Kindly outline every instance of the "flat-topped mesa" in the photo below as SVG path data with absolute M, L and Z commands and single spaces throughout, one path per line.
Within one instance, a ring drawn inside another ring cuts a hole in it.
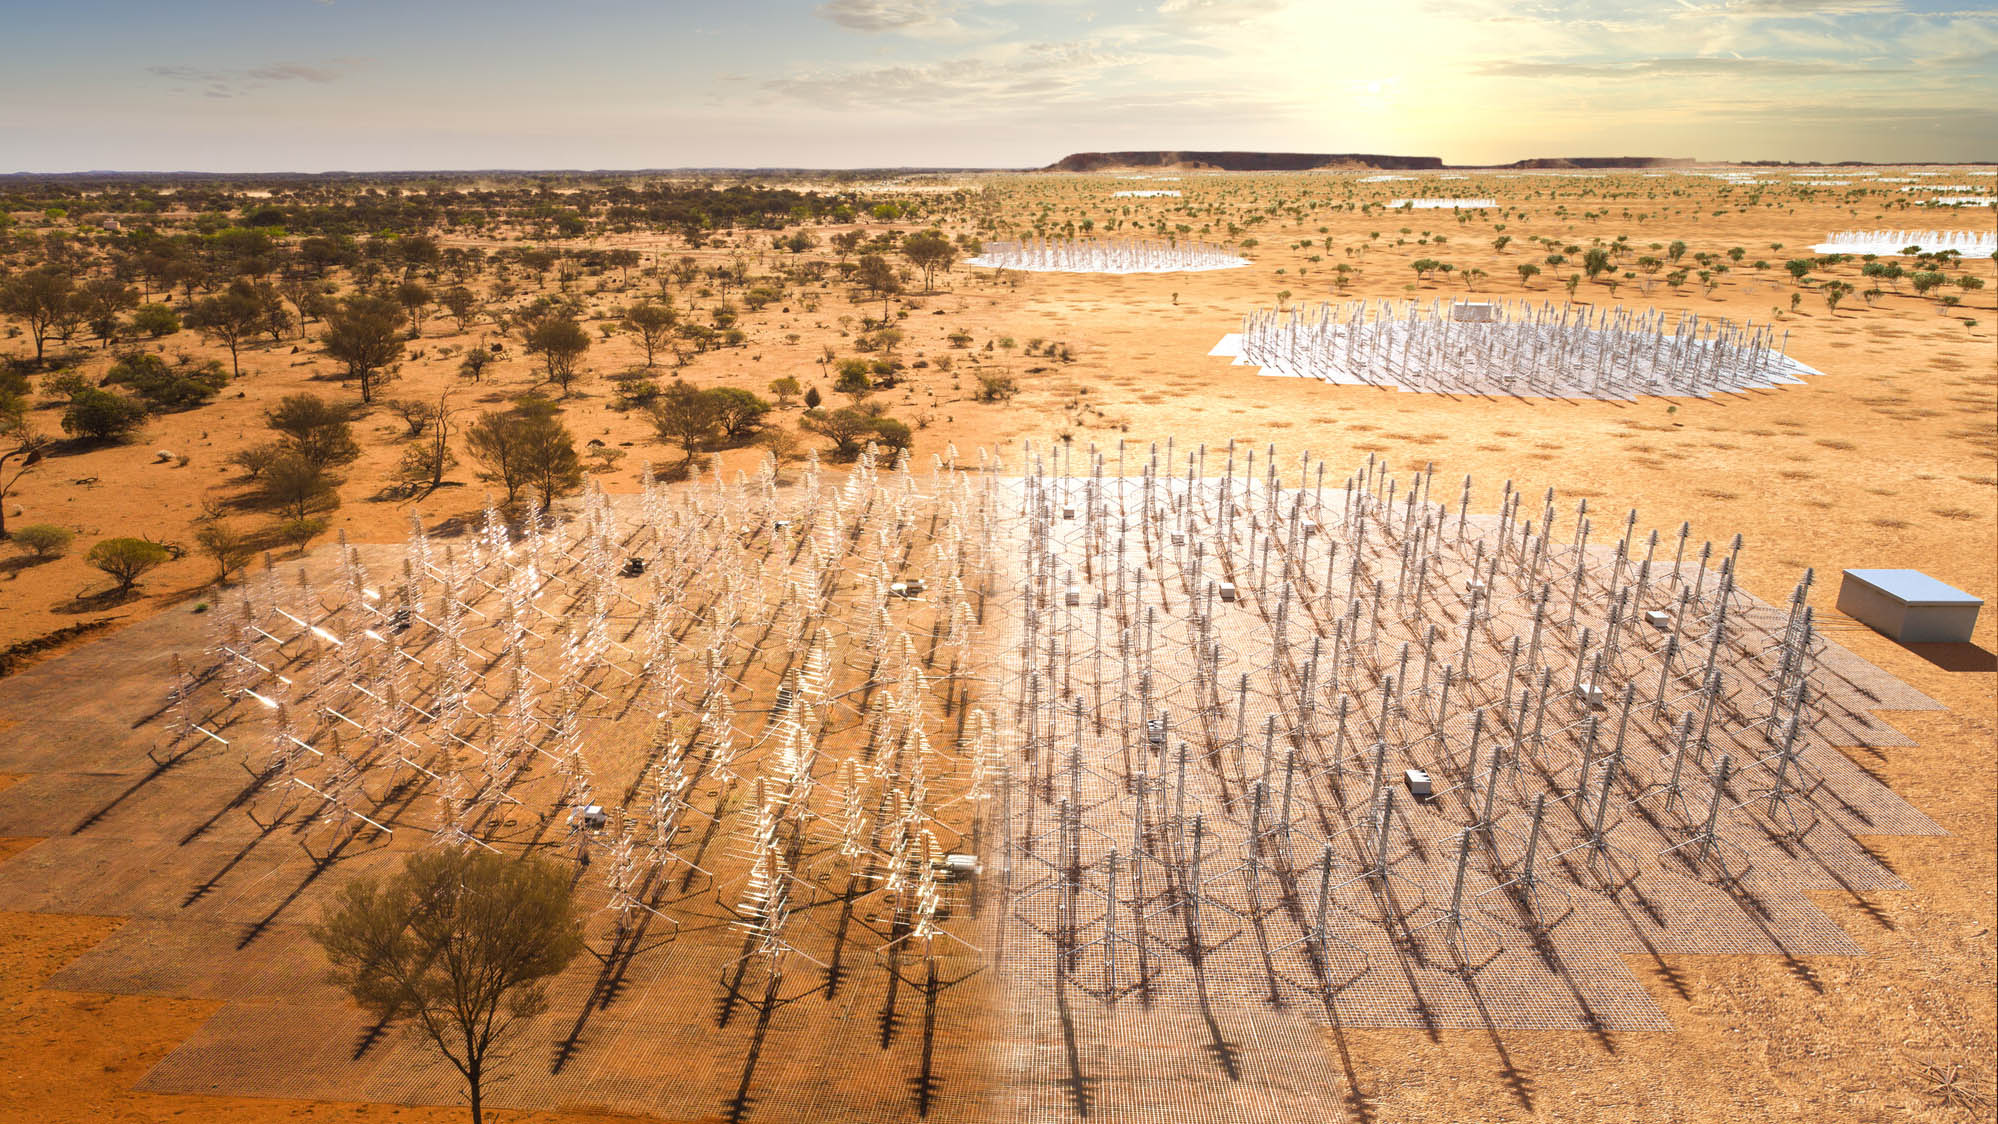
M 1090 152 L 1072 154 L 1049 166 L 1045 171 L 1090 172 L 1121 168 L 1192 168 L 1231 171 L 1299 171 L 1326 168 L 1367 168 L 1401 170 L 1437 170 L 1445 167 L 1439 157 L 1362 154 L 1290 153 L 1227 151 L 1154 151 Z
M 1619 157 L 1563 157 L 1523 159 L 1495 167 L 1525 170 L 1554 169 L 1647 169 L 1689 167 L 1697 163 L 1693 157 L 1665 157 L 1623 156 Z

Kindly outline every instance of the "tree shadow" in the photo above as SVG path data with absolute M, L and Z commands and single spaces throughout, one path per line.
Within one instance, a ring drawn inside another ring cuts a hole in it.
M 121 590 L 115 587 L 94 592 L 80 592 L 68 600 L 51 605 L 51 612 L 67 615 L 81 615 L 106 611 L 144 599 L 137 589 Z
M 56 561 L 58 556 L 40 556 L 29 553 L 19 553 L 0 560 L 0 575 L 4 575 L 9 580 L 16 578 L 22 572 L 50 562 Z

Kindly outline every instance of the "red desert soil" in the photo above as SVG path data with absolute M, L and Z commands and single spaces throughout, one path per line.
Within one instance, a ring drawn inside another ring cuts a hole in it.
M 1834 317 L 1814 293 L 1794 315 L 1781 263 L 1837 228 L 1989 223 L 1989 214 L 1880 218 L 1822 201 L 1712 215 L 1699 208 L 1709 180 L 1648 221 L 1580 218 L 1589 202 L 1564 193 L 1570 215 L 1555 219 L 1543 194 L 1520 233 L 1685 241 L 1712 252 L 1743 244 L 1775 264 L 1765 273 L 1738 267 L 1717 291 L 1582 287 L 1579 298 L 1763 321 L 1780 305 L 1792 355 L 1826 373 L 1805 385 L 1709 401 L 1484 401 L 1263 378 L 1205 353 L 1251 306 L 1331 296 L 1329 267 L 1297 275 L 1312 253 L 1363 268 L 1349 296 L 1432 299 L 1464 293 L 1455 282 L 1406 293 L 1407 258 L 1427 254 L 1489 271 L 1479 296 L 1560 300 L 1548 277 L 1522 291 L 1513 266 L 1541 255 L 1532 245 L 1492 252 L 1489 222 L 1459 225 L 1446 213 L 1273 215 L 1246 270 L 1150 277 L 1031 275 L 1004 282 L 961 266 L 903 320 L 905 355 L 966 357 L 942 338 L 962 326 L 977 338 L 1060 339 L 1077 352 L 1068 366 L 1001 350 L 989 356 L 1021 380 L 1022 394 L 1007 406 L 970 402 L 971 380 L 924 369 L 886 400 L 899 416 L 933 415 L 917 436 L 917 455 L 1072 435 L 1076 443 L 1264 441 L 1353 464 L 1376 452 L 1399 471 L 1434 462 L 1443 479 L 1474 475 L 1487 510 L 1504 479 L 1640 514 L 1640 529 L 1692 520 L 1696 538 L 1746 537 L 1742 581 L 1765 599 L 1783 596 L 1806 566 L 1818 569 L 1817 610 L 1831 637 L 1949 707 L 1947 712 L 1885 716 L 1916 742 L 1863 762 L 1950 835 L 1866 840 L 1910 888 L 1816 899 L 1870 954 L 1806 959 L 1674 955 L 1632 963 L 1677 1030 L 1668 1034 L 1346 1030 L 1344 1065 L 1358 1077 L 1348 1115 L 1370 1121 L 1990 1120 L 1993 1103 L 1998 847 L 1997 607 L 1987 606 L 1971 645 L 1901 647 L 1832 611 L 1841 567 L 1915 567 L 1990 601 L 1998 592 L 1998 410 L 1990 261 L 1966 264 L 1988 284 L 1951 317 L 1908 293 L 1847 302 Z M 142 533 L 186 542 L 204 496 L 240 490 L 224 456 L 261 437 L 260 410 L 298 389 L 347 398 L 323 356 L 287 345 L 245 353 L 245 377 L 211 407 L 158 420 L 140 442 L 53 462 L 27 478 L 17 497 L 29 521 L 75 526 L 80 548 L 67 560 L 0 571 L 0 645 L 103 615 L 143 615 L 202 592 L 209 565 L 193 556 L 152 574 L 137 601 L 101 609 L 88 596 L 104 584 L 81 561 L 81 546 L 109 534 Z M 129 1088 L 215 1009 L 209 1003 L 54 992 L 37 986 L 118 926 L 114 919 L 0 914 L 0 1119 L 47 1121 L 463 1120 L 463 1110 L 258 1101 L 132 1093 Z M 816 360 L 824 344 L 851 351 L 835 321 L 864 311 L 835 286 L 815 314 L 771 308 L 750 316 L 751 346 L 697 357 L 681 374 L 701 385 L 762 386 L 782 374 L 831 391 Z M 366 453 L 350 470 L 335 525 L 356 541 L 399 540 L 412 505 L 370 498 L 399 454 L 393 418 L 378 409 L 356 425 Z M 600 377 L 565 405 L 577 437 L 638 442 L 602 486 L 634 491 L 640 459 L 675 460 L 637 416 L 612 412 Z M 394 395 L 435 398 L 457 363 L 436 350 L 477 343 L 437 315 Z M 1129 184 L 1093 178 L 998 178 L 989 189 L 1071 210 Z M 1405 226 L 1448 233 L 1448 247 L 1382 245 L 1361 257 L 1290 246 L 1323 225 L 1341 248 Z M 419 504 L 429 522 L 478 508 L 482 489 L 462 465 L 449 487 Z M 1174 189 L 1296 196 L 1307 179 L 1187 178 Z M 535 378 L 516 354 L 491 384 L 457 391 L 459 405 L 522 393 Z M 598 373 L 638 362 L 636 343 L 617 335 L 588 356 Z M 1539 180 L 1452 183 L 1453 195 L 1503 194 Z M 186 332 L 166 342 L 169 353 L 220 354 Z M 564 1117 L 494 1113 L 501 1121 L 600 1119 L 583 1112 Z M 629 243 L 677 256 L 688 251 L 654 236 Z M 185 468 L 153 463 L 156 448 L 191 457 Z M 1180 200 L 1117 200 L 1144 214 Z M 0 858 L 34 841 L 1 840 Z

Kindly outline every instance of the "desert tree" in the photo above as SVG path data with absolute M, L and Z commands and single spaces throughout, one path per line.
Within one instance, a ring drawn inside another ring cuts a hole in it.
M 240 377 L 240 348 L 264 331 L 268 320 L 266 305 L 247 281 L 237 281 L 219 294 L 199 300 L 189 310 L 185 319 L 188 326 L 230 351 L 232 377 Z
M 426 310 L 434 303 L 436 298 L 430 289 L 418 281 L 406 280 L 395 288 L 395 300 L 404 308 L 409 320 L 409 332 L 412 337 L 419 335 Z
M 29 552 L 32 558 L 38 562 L 51 560 L 66 553 L 75 536 L 73 531 L 65 527 L 51 524 L 33 524 L 16 529 L 12 534 L 12 541 Z
M 279 435 L 282 450 L 318 466 L 327 467 L 348 463 L 359 457 L 360 449 L 353 437 L 346 409 L 309 393 L 286 395 L 277 405 L 264 412 L 267 425 Z
M 198 549 L 216 565 L 216 582 L 226 584 L 232 574 L 243 568 L 255 556 L 255 549 L 246 536 L 221 518 L 204 520 L 196 529 L 195 542 Z
M 428 412 L 431 423 L 427 437 L 418 432 L 420 438 L 406 450 L 396 469 L 396 476 L 405 484 L 433 491 L 440 486 L 446 473 L 458 462 L 449 445 L 451 411 L 448 403 L 449 393 L 448 389 Z
M 803 385 L 793 376 L 784 376 L 770 381 L 768 388 L 775 397 L 777 408 L 788 408 L 792 400 L 803 394 Z
M 73 437 L 96 442 L 118 442 L 132 437 L 147 417 L 147 409 L 144 403 L 134 398 L 92 386 L 84 386 L 72 394 L 60 417 L 61 428 Z
M 404 280 L 411 280 L 418 269 L 433 268 L 441 256 L 440 248 L 434 239 L 423 235 L 411 235 L 398 240 L 395 248 L 404 270 Z
M 116 537 L 98 541 L 86 554 L 88 564 L 110 576 L 117 584 L 116 592 L 122 595 L 130 592 L 145 574 L 172 559 L 172 552 L 164 545 L 144 538 Z
M 585 946 L 569 873 L 543 859 L 511 857 L 471 847 L 418 851 L 405 859 L 402 870 L 386 880 L 366 875 L 346 885 L 330 905 L 311 935 L 327 952 L 332 978 L 369 1014 L 383 1021 L 404 1020 L 410 1032 L 439 1051 L 464 1079 L 473 1123 L 481 1124 L 486 1086 L 507 1061 L 516 1032 L 548 1006 L 544 981 L 562 971 Z
M 544 507 L 558 495 L 581 485 L 583 472 L 572 434 L 561 422 L 556 404 L 543 399 L 526 397 L 507 410 L 486 411 L 466 431 L 466 449 L 482 469 L 480 478 L 500 484 L 506 491 L 509 504 L 515 501 L 523 487 L 540 491 Z
M 338 506 L 339 498 L 331 475 L 327 468 L 294 453 L 280 457 L 265 468 L 260 478 L 263 499 L 287 519 L 293 521 L 304 520 L 314 513 Z
M 484 346 L 479 346 L 468 349 L 458 368 L 459 375 L 475 383 L 479 383 L 496 358 L 493 352 Z
M 936 271 L 941 268 L 947 272 L 956 259 L 957 247 L 941 231 L 933 228 L 910 235 L 902 240 L 901 252 L 916 267 L 922 271 L 925 292 L 933 291 L 933 282 Z
M 548 378 L 557 383 L 566 396 L 577 373 L 578 363 L 591 345 L 589 336 L 575 319 L 563 313 L 552 313 L 536 320 L 526 332 L 526 351 L 543 356 Z
M 70 275 L 57 267 L 44 265 L 9 278 L 0 285 L 0 312 L 18 317 L 25 322 L 34 345 L 37 364 L 44 358 L 46 340 L 53 335 L 61 336 L 63 322 L 76 314 L 80 302 Z
M 445 289 L 439 296 L 440 302 L 456 322 L 461 333 L 468 331 L 480 313 L 480 305 L 476 294 L 467 286 L 460 284 Z
M 826 438 L 833 444 L 829 454 L 836 460 L 853 460 L 871 441 L 895 449 L 906 448 L 913 437 L 907 424 L 887 416 L 879 407 L 854 406 L 831 411 L 813 410 L 804 415 L 800 422 L 801 428 Z
M 645 367 L 650 368 L 656 366 L 656 351 L 667 343 L 677 320 L 677 315 L 671 305 L 644 299 L 624 310 L 621 324 L 637 336 L 646 357 Z
M 885 298 L 900 290 L 900 281 L 892 265 L 880 255 L 871 253 L 861 256 L 854 274 L 856 283 L 871 294 Z
M 395 399 L 386 403 L 388 410 L 403 420 L 407 428 L 406 437 L 420 437 L 437 417 L 439 407 L 425 400 L 417 399 Z
M 356 294 L 347 299 L 328 318 L 328 329 L 322 339 L 328 355 L 345 366 L 345 378 L 358 382 L 363 403 L 372 403 L 377 392 L 394 377 L 394 365 L 404 354 L 406 343 L 402 326 L 405 316 L 401 306 L 391 298 Z
M 121 313 L 136 306 L 137 298 L 129 286 L 114 276 L 91 278 L 82 285 L 77 295 L 83 307 L 86 323 L 103 346 L 108 346 L 119 330 Z
M 875 385 L 869 374 L 870 366 L 865 359 L 851 358 L 838 363 L 838 375 L 832 387 L 837 392 L 849 395 L 856 403 L 864 399 L 874 391 Z
M 6 521 L 9 496 L 27 473 L 42 463 L 48 446 L 48 439 L 34 427 L 24 411 L 9 408 L 17 400 L 0 391 L 0 541 L 9 538 Z
M 712 401 L 716 421 L 724 440 L 731 443 L 739 443 L 753 436 L 773 407 L 770 402 L 748 390 L 735 387 L 716 387 L 703 392 Z
M 130 325 L 132 330 L 153 339 L 158 339 L 181 331 L 182 325 L 177 313 L 168 305 L 157 303 L 147 303 L 137 307 L 131 316 Z
M 677 379 L 648 407 L 649 416 L 661 440 L 681 447 L 687 460 L 691 462 L 695 454 L 715 439 L 720 426 L 719 402 L 706 392 Z

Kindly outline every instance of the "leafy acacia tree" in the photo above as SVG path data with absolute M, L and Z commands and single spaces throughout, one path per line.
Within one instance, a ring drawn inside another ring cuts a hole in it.
M 929 229 L 909 236 L 902 240 L 901 248 L 903 255 L 923 273 L 925 292 L 932 291 L 934 274 L 940 268 L 948 271 L 955 261 L 957 250 L 949 238 L 936 229 Z
M 638 336 L 646 357 L 645 366 L 649 368 L 656 366 L 655 352 L 667 342 L 678 317 L 672 306 L 647 300 L 638 303 L 625 310 L 622 320 L 624 326 Z
M 195 532 L 195 540 L 200 551 L 214 562 L 217 570 L 217 582 L 226 584 L 231 574 L 241 569 L 255 556 L 255 550 L 248 538 L 222 520 L 214 519 L 202 523 Z
M 347 379 L 358 381 L 363 403 L 372 403 L 376 393 L 394 377 L 393 365 L 404 355 L 403 309 L 396 301 L 384 297 L 357 295 L 347 299 L 328 318 L 327 332 L 322 339 L 329 356 L 345 366 Z
M 471 325 L 479 316 L 479 304 L 478 299 L 471 289 L 463 285 L 454 285 L 444 290 L 440 297 L 441 302 L 449 313 L 457 323 L 460 332 L 468 331 Z
M 708 393 L 677 379 L 649 408 L 651 419 L 662 441 L 677 444 L 682 448 L 689 462 L 700 449 L 714 439 L 720 424 L 718 401 Z
M 117 583 L 117 593 L 129 593 L 143 575 L 170 560 L 173 554 L 163 545 L 144 538 L 118 537 L 99 541 L 86 555 L 87 563 L 112 577 Z
M 431 289 L 421 283 L 413 280 L 407 280 L 398 285 L 395 291 L 395 298 L 408 314 L 411 335 L 419 334 L 425 311 L 436 301 Z
M 545 982 L 571 962 L 585 944 L 568 874 L 545 860 L 515 858 L 473 848 L 418 851 L 408 857 L 399 873 L 387 880 L 364 876 L 343 889 L 312 934 L 328 953 L 333 981 L 347 990 L 364 1009 L 381 1020 L 406 1020 L 411 1033 L 435 1047 L 465 1079 L 473 1124 L 481 1124 L 485 1087 L 495 1068 L 505 1063 L 513 1033 L 547 1006 Z
M 752 436 L 773 407 L 771 403 L 750 391 L 733 387 L 717 387 L 704 392 L 714 405 L 715 416 L 725 441 L 740 442 Z
M 188 312 L 185 322 L 211 340 L 227 348 L 231 356 L 232 377 L 240 377 L 240 347 L 266 330 L 268 320 L 267 305 L 248 282 L 238 281 L 219 294 L 199 300 Z
M 77 315 L 80 302 L 69 274 L 54 266 L 42 266 L 17 275 L 0 284 L 0 311 L 21 318 L 26 323 L 35 346 L 35 356 L 38 363 L 44 358 L 46 340 L 52 335 L 60 335 L 63 324 Z
M 832 442 L 831 457 L 840 460 L 851 460 L 858 456 L 870 441 L 895 449 L 906 448 L 912 439 L 911 431 L 906 424 L 887 416 L 877 407 L 847 407 L 831 411 L 814 410 L 805 414 L 800 422 L 801 427 L 810 432 L 818 434 Z
M 310 461 L 294 453 L 281 456 L 263 470 L 260 480 L 265 500 L 292 522 L 303 521 L 315 512 L 337 507 L 339 499 L 332 477 L 324 466 Z
M 284 450 L 312 464 L 325 467 L 348 463 L 359 457 L 360 449 L 353 437 L 346 410 L 313 394 L 301 393 L 287 396 L 264 414 L 270 428 L 279 434 Z
M 467 351 L 459 367 L 459 375 L 475 383 L 481 382 L 484 374 L 496 360 L 494 353 L 485 347 L 479 346 Z
M 82 286 L 77 295 L 83 309 L 86 322 L 102 344 L 108 346 L 120 328 L 120 313 L 137 305 L 137 299 L 130 287 L 116 277 L 107 276 L 90 279 Z
M 860 258 L 854 275 L 857 283 L 872 294 L 885 297 L 900 290 L 900 282 L 891 264 L 878 254 L 866 254 Z
M 545 506 L 557 495 L 581 485 L 583 472 L 572 434 L 560 421 L 557 406 L 543 399 L 526 398 L 509 410 L 486 412 L 466 430 L 467 451 L 482 468 L 480 477 L 505 487 L 509 504 L 516 500 L 521 489 L 531 487 L 540 492 Z
M 557 313 L 540 318 L 527 332 L 526 349 L 531 354 L 540 354 L 545 362 L 548 376 L 567 394 L 577 373 L 577 364 L 592 344 L 586 331 L 569 315 Z

